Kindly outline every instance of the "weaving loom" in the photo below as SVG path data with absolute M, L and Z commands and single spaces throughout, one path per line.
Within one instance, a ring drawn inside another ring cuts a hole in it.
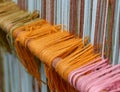
M 1 31 L 0 31 L 2 35 L 0 37 L 1 47 L 7 50 L 2 50 L 3 54 L 9 57 L 13 57 L 16 61 L 21 63 L 27 73 L 33 76 L 33 78 L 35 81 L 35 87 L 30 92 L 39 92 L 40 89 L 44 92 L 43 85 L 47 85 L 50 91 L 55 92 L 120 92 L 120 64 L 116 64 L 120 62 L 120 25 L 119 27 L 120 21 L 120 1 L 106 0 L 107 1 L 101 0 L 91 0 L 93 1 L 87 0 L 38 0 L 32 1 L 22 0 L 18 0 L 18 6 L 13 2 L 8 1 L 0 4 L 0 25 Z M 19 92 L 26 92 L 23 87 L 14 90 L 14 84 L 12 84 L 13 87 L 7 89 L 6 92 L 10 91 L 15 92 L 19 90 Z M 33 10 L 38 10 L 31 13 L 27 13 L 29 12 L 25 11 L 30 9 Z M 31 9 L 30 4 L 34 1 L 34 9 Z M 43 67 L 44 69 L 45 75 L 47 79 L 43 79 Z M 32 78 L 29 78 L 31 82 L 30 86 L 33 86 Z M 18 87 L 22 85 L 23 81 Z M 4 65 L 7 65 L 6 61 Z M 39 16 L 39 12 L 40 14 L 40 19 Z M 18 56 L 19 61 L 17 59 Z M 13 63 L 9 63 L 12 65 Z M 27 91 L 29 92 L 29 88 Z

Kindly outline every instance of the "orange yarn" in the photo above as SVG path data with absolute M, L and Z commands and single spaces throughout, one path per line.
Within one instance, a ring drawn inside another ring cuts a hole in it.
M 6 11 L 4 12 L 6 13 L 1 13 L 0 16 L 1 17 L 5 16 L 3 15 L 7 15 L 7 16 L 3 18 L 0 22 L 3 26 L 2 28 L 8 32 L 9 29 L 12 28 L 11 25 L 17 27 L 17 24 L 21 23 L 25 23 L 20 27 L 19 25 L 13 32 L 13 34 L 12 34 L 15 40 L 14 44 L 16 48 L 16 51 L 21 61 L 21 62 L 30 74 L 32 74 L 39 82 L 40 83 L 41 82 L 39 70 L 39 65 L 35 58 L 36 55 L 45 65 L 46 75 L 48 79 L 48 84 L 50 88 L 53 92 L 55 91 L 62 92 L 72 92 L 76 92 L 76 90 L 72 87 L 70 85 L 67 81 L 68 79 L 68 74 L 75 69 L 90 62 L 92 60 L 100 56 L 98 55 L 100 54 L 95 54 L 93 50 L 93 46 L 90 44 L 84 47 L 88 40 L 88 38 L 86 38 L 84 43 L 83 45 L 82 39 L 76 37 L 65 31 L 60 31 L 61 29 L 62 28 L 58 25 L 53 25 L 55 26 L 50 25 L 47 21 L 40 19 L 36 19 L 29 22 L 27 22 L 37 15 L 38 14 L 29 15 L 24 11 L 22 11 L 18 8 L 12 3 L 6 8 L 4 6 L 3 10 L 0 10 L 0 12 Z M 53 67 L 54 60 L 59 57 L 62 59 L 60 61 L 55 64 L 55 69 L 51 68 Z M 16 9 L 14 10 L 13 10 L 11 15 L 8 15 L 12 12 L 7 9 L 12 6 Z M 60 85 L 59 86 L 59 81 L 62 84 Z M 20 18 L 25 17 L 22 19 Z M 58 71 L 59 75 L 57 73 Z M 66 88 L 63 87 L 66 86 Z M 22 16 L 17 16 L 20 15 Z M 5 27 L 8 26 L 7 28 Z
M 46 73 L 46 75 L 48 79 L 48 84 L 51 90 L 60 92 L 62 91 L 67 92 L 69 89 L 70 91 L 71 92 L 75 91 L 68 83 L 68 76 L 70 72 L 77 68 L 82 66 L 99 57 L 99 54 L 95 54 L 94 51 L 93 46 L 90 44 L 89 44 L 84 47 L 84 45 L 82 41 L 82 39 L 77 38 L 69 33 L 65 31 L 61 32 L 59 26 L 53 26 L 48 23 L 44 20 L 39 20 L 39 19 L 35 21 L 18 28 L 15 31 L 14 29 L 13 35 L 15 39 L 15 42 L 16 50 L 19 56 L 22 60 L 21 59 L 22 64 L 26 67 L 30 74 L 31 73 L 33 75 L 40 81 L 40 75 L 38 69 L 39 71 L 39 67 L 36 61 L 35 60 L 34 55 L 38 57 L 45 65 Z M 56 58 L 58 57 L 63 58 L 58 62 L 57 62 L 55 66 L 55 70 L 52 67 L 54 59 Z M 87 42 L 88 38 L 85 39 L 85 45 Z M 60 87 L 58 81 L 61 81 L 61 85 Z M 65 90 L 64 86 L 68 87 Z M 63 78 L 62 80 L 60 77 L 60 76 Z M 59 75 L 56 73 L 57 72 L 59 73 Z
M 48 79 L 48 85 L 49 87 L 52 92 L 57 92 L 55 91 L 60 92 L 79 92 L 74 88 L 60 76 L 58 74 L 54 69 L 50 69 L 49 67 L 45 65 L 46 75 Z
M 28 46 L 29 42 L 29 40 L 43 37 L 43 36 L 51 34 L 57 31 L 55 28 L 57 28 L 57 26 L 53 27 L 55 26 L 52 26 L 45 21 L 46 20 L 39 20 L 41 19 L 37 20 L 33 22 L 30 23 L 18 28 L 13 31 L 13 36 L 15 39 L 15 43 L 16 51 L 21 60 L 21 63 L 26 67 L 27 71 L 35 77 L 39 82 L 40 84 L 41 80 L 40 79 L 39 66 L 35 59 L 34 55 L 31 53 L 27 46 Z
M 55 69 L 61 76 L 63 78 L 67 81 L 68 79 L 68 74 L 75 69 L 83 65 L 88 63 L 96 58 L 97 58 L 101 55 L 97 54 L 95 54 L 93 48 L 94 47 L 90 44 L 85 47 L 81 49 L 76 50 L 75 52 L 71 53 L 72 54 L 67 57 L 59 61 L 56 65 Z

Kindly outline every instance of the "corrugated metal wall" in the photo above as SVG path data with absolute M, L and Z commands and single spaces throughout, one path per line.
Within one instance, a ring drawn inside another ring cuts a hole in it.
M 95 41 L 98 37 L 97 36 L 95 40 L 96 33 L 95 35 L 96 32 L 99 33 L 99 37 L 100 39 L 98 42 L 102 43 L 103 33 L 109 41 L 108 34 L 106 34 L 110 31 L 108 23 L 105 24 L 104 21 L 105 23 L 105 16 L 103 16 L 105 13 L 106 6 L 107 0 L 106 1 L 104 0 L 12 0 L 22 8 L 31 12 L 35 10 L 38 10 L 40 14 L 40 18 L 46 19 L 48 21 L 52 23 L 50 24 L 62 24 L 62 28 L 67 30 L 70 32 L 75 34 L 84 39 L 87 36 L 91 37 L 90 38 L 90 42 L 95 45 Z M 19 62 L 19 61 L 16 56 L 12 55 L 9 53 L 2 51 L 2 55 L 4 58 L 5 87 L 5 92 L 15 92 L 40 92 L 39 88 L 34 78 L 26 72 L 22 65 Z M 112 29 L 112 41 L 111 54 L 110 58 L 113 64 L 120 64 L 120 0 L 113 0 L 115 3 L 114 17 L 113 21 L 114 21 Z M 42 87 L 42 92 L 46 92 L 48 91 L 47 86 L 43 84 Z M 46 80 L 42 66 L 41 68 L 42 76 L 42 80 L 46 81 Z M 100 50 L 101 54 L 106 48 Z M 104 31 L 104 25 L 106 25 L 106 29 Z M 109 46 L 109 44 L 105 46 Z M 108 20 L 106 20 L 108 22 L 109 18 Z
M 109 39 L 109 37 L 112 37 L 112 42 L 111 46 L 109 43 L 104 45 L 111 47 L 110 52 L 111 50 L 111 56 L 110 58 L 113 64 L 117 64 L 119 61 L 119 51 L 118 49 L 120 48 L 119 43 L 119 28 L 120 22 L 119 24 L 120 17 L 119 19 L 120 13 L 120 1 L 118 0 L 106 0 L 106 1 L 102 0 L 12 0 L 14 1 L 22 8 L 31 12 L 35 10 L 38 10 L 40 14 L 40 18 L 46 19 L 48 21 L 52 24 L 60 24 L 64 25 L 62 27 L 70 32 L 75 34 L 79 36 L 79 37 L 83 37 L 83 39 L 87 36 L 91 37 L 90 38 L 90 42 L 93 44 L 95 44 L 96 40 L 98 40 L 98 42 L 102 44 L 103 35 L 102 35 L 104 32 L 105 31 L 105 40 L 108 41 Z M 106 18 L 107 18 L 106 23 L 107 24 L 103 23 L 105 22 L 105 11 L 107 2 L 108 1 L 109 6 L 108 4 L 108 10 Z M 96 36 L 100 36 L 99 37 L 95 37 L 96 33 L 100 34 Z M 111 21 L 113 21 L 114 22 L 110 24 Z M 109 36 L 111 34 L 112 32 L 112 36 Z M 113 13 L 113 17 L 112 14 L 112 12 Z M 103 46 L 102 49 L 104 49 Z M 105 26 L 106 24 L 106 29 Z M 105 29 L 104 31 L 104 27 Z M 100 38 L 100 42 L 99 40 Z M 112 11 L 113 9 L 113 12 Z M 102 53 L 102 50 L 101 51 Z

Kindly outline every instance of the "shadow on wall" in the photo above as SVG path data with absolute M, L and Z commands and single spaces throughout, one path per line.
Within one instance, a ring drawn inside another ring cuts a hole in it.
M 0 31 L 0 92 L 4 92 L 4 76 L 3 63 L 4 62 L 2 58 L 3 54 L 2 56 L 3 52 L 1 50 L 3 50 L 3 48 L 5 52 L 11 52 L 11 50 L 9 46 L 8 42 L 6 38 L 6 33 L 4 31 L 3 32 L 1 28 Z M 0 1 L 1 1 L 2 0 L 0 0 Z
M 3 90 L 4 86 L 3 81 L 4 76 L 3 75 L 3 65 L 2 60 L 3 62 L 1 54 L 2 55 L 1 51 L 0 53 L 0 92 L 5 92 Z
M 4 89 L 3 82 L 3 76 L 4 78 L 3 73 L 3 65 L 2 60 L 3 62 L 2 58 L 2 54 L 0 49 L 0 92 L 4 92 L 3 87 Z M 0 3 L 4 1 L 2 0 L 0 0 Z M 0 47 L 1 49 L 1 45 Z
M 1 49 L 5 49 L 3 50 L 8 51 L 8 42 L 7 41 L 5 32 L 3 32 L 0 28 L 0 92 L 4 92 L 4 77 L 3 64 L 4 60 L 3 62 L 3 58 L 2 55 L 3 57 L 2 53 L 3 54 L 1 50 Z M 0 0 L 0 1 L 1 1 L 2 0 Z

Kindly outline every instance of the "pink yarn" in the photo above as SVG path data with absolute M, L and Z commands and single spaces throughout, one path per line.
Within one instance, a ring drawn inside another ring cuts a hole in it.
M 116 88 L 118 89 L 111 90 L 110 92 L 120 92 L 120 88 Z
M 115 87 L 114 82 L 119 81 L 120 81 L 120 74 L 117 74 L 117 75 L 111 78 L 104 80 L 104 82 L 98 85 L 91 87 L 91 89 L 87 92 L 99 92 L 103 90 L 108 90 L 109 91 L 113 89 Z M 109 87 L 110 85 L 114 85 L 111 87 Z
M 108 79 L 115 75 L 120 73 L 120 70 L 118 69 L 113 72 L 107 74 L 102 77 L 99 78 L 95 80 L 91 83 L 86 84 L 86 92 L 88 92 L 89 89 L 93 86 L 99 85 L 100 84 L 104 82 L 104 80 Z
M 76 77 L 77 74 L 81 75 L 79 74 L 82 73 L 83 73 L 87 71 L 88 73 L 89 70 L 88 69 L 92 67 L 93 65 L 94 67 L 94 62 L 96 62 L 96 61 L 95 59 L 94 61 L 86 65 L 76 69 L 69 74 L 68 79 L 71 85 L 72 85 L 73 78 Z M 97 62 L 99 64 L 100 63 L 107 62 L 105 61 L 101 62 Z M 98 60 L 98 59 L 97 58 L 97 60 Z
M 81 86 L 81 91 L 85 89 L 86 85 L 87 84 L 91 83 L 97 79 L 98 78 L 100 78 L 106 74 L 109 73 L 114 70 L 118 68 L 120 69 L 120 65 L 116 65 L 116 66 L 106 69 L 102 70 L 104 71 L 99 71 L 99 69 L 97 73 L 92 75 L 93 76 L 89 76 L 89 78 L 85 79 L 85 81 L 80 82 L 82 83 Z
M 96 63 L 95 66 L 92 66 L 87 69 L 85 69 L 87 70 L 80 73 L 77 73 L 74 77 L 73 75 L 72 84 L 75 85 L 75 81 L 79 78 L 81 77 L 79 76 L 87 76 L 85 74 L 89 72 L 93 72 L 98 70 L 96 69 L 102 69 L 100 68 L 104 67 L 108 65 L 105 63 L 102 64 L 102 61 L 101 64 Z
M 81 77 L 76 83 L 76 85 L 77 89 L 81 90 L 82 92 L 84 89 L 84 84 L 88 84 L 86 83 L 94 81 L 95 77 L 98 77 L 95 75 L 98 75 L 98 73 L 103 72 L 104 69 L 108 69 L 112 67 L 109 65 L 108 65 L 103 68 L 101 68 L 101 69 L 90 74 L 85 76 L 82 80 Z M 79 88 L 80 88 L 81 89 L 79 89 Z
M 117 65 L 113 66 L 107 63 L 109 62 L 106 58 L 104 61 L 104 59 L 98 62 L 97 61 L 96 63 L 97 59 L 93 61 L 92 61 L 88 64 L 85 65 L 81 67 L 76 69 L 69 74 L 68 79 L 71 85 L 79 91 L 82 92 L 100 92 L 104 91 L 109 92 L 120 92 L 120 65 Z

